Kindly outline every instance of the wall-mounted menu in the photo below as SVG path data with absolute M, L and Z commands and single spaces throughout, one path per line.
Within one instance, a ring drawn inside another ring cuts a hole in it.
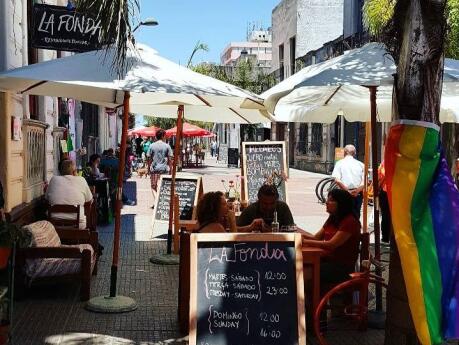
M 218 162 L 220 163 L 227 164 L 228 162 L 228 145 L 224 144 L 219 144 L 218 149 Z
M 288 176 L 286 159 L 285 142 L 267 141 L 262 142 L 243 142 L 243 163 L 245 190 L 245 199 L 250 203 L 257 201 L 257 194 L 260 187 L 269 181 L 276 185 L 279 193 L 279 200 L 287 202 L 286 183 L 282 176 Z
M 190 286 L 191 290 L 190 307 L 190 345 L 254 345 L 269 344 L 290 345 L 305 344 L 304 296 L 302 270 L 301 236 L 297 234 L 196 234 L 191 237 L 191 263 Z
M 179 212 L 181 220 L 192 220 L 195 212 L 195 206 L 196 206 L 201 188 L 201 177 L 187 176 L 183 176 L 177 175 L 176 180 L 175 191 L 179 198 Z M 158 191 L 155 206 L 155 221 L 169 221 L 170 197 L 172 177 L 169 175 L 162 175 L 158 184 Z

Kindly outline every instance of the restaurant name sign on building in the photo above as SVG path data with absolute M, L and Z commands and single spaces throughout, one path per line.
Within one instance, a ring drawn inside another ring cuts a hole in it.
M 42 4 L 34 4 L 33 9 L 33 13 L 31 39 L 32 47 L 36 48 L 65 51 L 84 52 L 99 49 L 101 45 L 99 40 L 101 28 L 100 21 L 97 21 L 92 17 L 84 13 L 80 13 L 73 9 L 69 9 L 65 7 Z

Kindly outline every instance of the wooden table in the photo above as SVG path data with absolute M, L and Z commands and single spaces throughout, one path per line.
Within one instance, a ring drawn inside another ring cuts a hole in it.
M 315 311 L 320 301 L 320 262 L 321 256 L 323 256 L 325 252 L 323 249 L 311 247 L 304 247 L 302 250 L 304 270 L 305 287 L 307 279 L 312 281 L 312 297 L 311 301 L 312 303 L 311 307 L 313 312 Z M 311 270 L 311 275 L 309 278 L 306 274 L 306 268 Z

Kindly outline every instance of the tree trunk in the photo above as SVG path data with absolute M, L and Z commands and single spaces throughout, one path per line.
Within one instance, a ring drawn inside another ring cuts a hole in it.
M 395 78 L 393 100 L 393 119 L 401 119 L 421 120 L 438 124 L 442 84 L 444 55 L 443 57 L 444 39 L 446 30 L 445 8 L 446 0 L 398 0 L 395 8 L 393 22 L 386 36 L 386 44 L 393 54 L 397 67 L 397 73 Z M 385 345 L 410 345 L 419 344 L 415 333 L 407 298 L 398 251 L 395 244 L 391 251 L 390 264 L 389 285 L 387 297 L 387 305 Z

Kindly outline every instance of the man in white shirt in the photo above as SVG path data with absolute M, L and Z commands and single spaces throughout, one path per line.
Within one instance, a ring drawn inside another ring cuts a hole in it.
M 344 158 L 336 162 L 332 175 L 340 188 L 348 191 L 354 198 L 354 209 L 355 213 L 359 218 L 361 209 L 363 196 L 362 192 L 364 187 L 364 164 L 353 157 L 356 155 L 356 148 L 352 145 L 346 145 L 344 149 Z
M 70 160 L 62 160 L 60 171 L 62 176 L 53 176 L 50 181 L 46 193 L 46 198 L 51 205 L 80 205 L 80 220 L 79 229 L 86 229 L 86 219 L 84 211 L 84 204 L 92 200 L 93 196 L 89 187 L 85 179 L 81 176 L 77 176 L 75 163 Z M 68 219 L 74 219 L 73 215 L 64 213 L 60 214 L 57 213 L 53 215 L 57 218 Z

